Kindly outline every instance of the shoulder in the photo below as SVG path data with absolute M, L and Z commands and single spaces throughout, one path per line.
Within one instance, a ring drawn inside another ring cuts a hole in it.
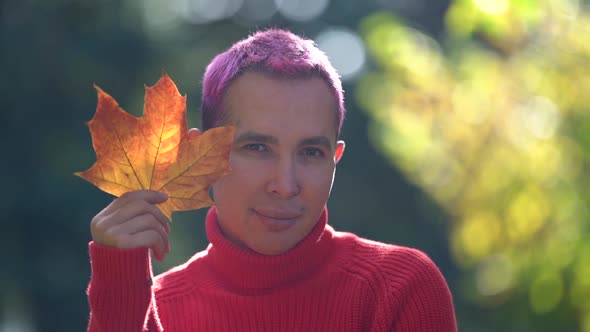
M 420 331 L 457 331 L 452 296 L 446 281 L 436 264 L 423 252 L 414 248 L 383 243 L 360 238 L 351 234 L 343 233 L 336 237 L 346 249 L 342 251 L 350 258 L 343 260 L 343 265 L 347 273 L 361 279 L 371 289 L 376 305 L 375 319 L 389 330 Z
M 336 240 L 342 244 L 347 258 L 343 266 L 349 272 L 364 278 L 379 288 L 386 288 L 390 291 L 397 292 L 403 291 L 403 287 L 414 287 L 411 285 L 426 282 L 441 284 L 446 287 L 446 283 L 439 269 L 429 256 L 419 249 L 380 242 L 362 238 L 350 233 L 336 232 Z
M 399 270 L 408 271 L 428 269 L 436 266 L 429 256 L 419 249 L 376 241 L 359 237 L 351 233 L 343 232 L 335 232 L 335 240 L 354 258 L 352 263 L 360 263 L 359 260 L 366 261 L 368 265 L 384 270 L 399 271 Z
M 178 295 L 186 294 L 194 290 L 195 286 L 194 279 L 195 274 L 194 270 L 199 268 L 204 252 L 199 252 L 186 262 L 185 263 L 174 267 L 154 278 L 153 285 L 153 289 L 156 296 L 160 299 L 164 299 L 174 297 Z

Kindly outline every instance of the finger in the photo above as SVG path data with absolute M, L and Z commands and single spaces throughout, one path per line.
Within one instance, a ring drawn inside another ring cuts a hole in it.
M 161 244 L 160 246 L 162 250 L 161 253 L 167 252 L 169 247 L 168 241 L 169 241 L 168 233 L 161 223 L 155 219 L 153 215 L 149 214 L 146 214 L 137 216 L 121 224 L 115 226 L 109 231 L 112 233 L 118 247 L 124 248 L 136 244 L 132 238 L 136 235 L 150 230 L 158 233 L 160 237 L 159 241 Z M 157 244 L 155 243 L 148 243 L 143 246 L 151 247 Z M 125 241 L 122 244 L 121 241 Z
M 102 212 L 93 218 L 91 225 L 91 232 L 94 240 L 100 243 L 114 246 L 118 246 L 117 244 L 118 240 L 113 238 L 118 235 L 123 234 L 116 229 L 111 229 L 115 226 L 128 221 L 138 216 L 145 214 L 152 215 L 160 224 L 164 229 L 167 234 L 170 230 L 167 217 L 155 206 L 143 200 L 132 200 L 127 203 L 127 205 L 122 206 L 117 210 L 108 215 L 108 210 Z M 133 196 L 125 196 L 129 198 Z
M 190 130 L 189 128 L 188 134 L 189 138 L 193 138 L 198 136 L 202 133 L 199 129 L 195 128 L 191 128 Z
M 152 204 L 156 204 L 164 202 L 168 199 L 168 195 L 162 192 L 150 190 L 139 190 L 125 193 L 117 198 L 102 211 L 105 215 L 111 214 L 112 212 L 117 210 L 132 201 L 141 200 L 145 201 Z
M 156 245 L 152 247 L 159 252 L 162 256 L 170 251 L 169 236 L 168 230 L 162 227 L 161 224 L 150 216 L 146 216 L 148 219 L 148 224 L 145 230 L 141 230 L 136 232 L 131 235 L 134 235 L 140 233 L 146 230 L 153 230 L 157 231 L 160 236 L 161 241 L 159 241 Z
M 162 261 L 164 260 L 164 256 L 160 254 L 153 249 L 152 250 L 153 252 L 155 257 L 158 261 Z
M 163 214 L 159 208 L 152 204 L 144 200 L 132 200 L 134 201 L 129 201 L 126 205 L 122 206 L 117 210 L 108 216 L 109 222 L 108 220 L 109 225 L 113 225 L 123 223 L 131 219 L 144 214 L 149 214 L 153 216 L 166 230 L 166 232 L 169 232 L 168 218 Z
M 127 235 L 127 238 L 123 246 L 118 248 L 138 248 L 142 247 L 147 248 L 151 248 L 154 252 L 160 256 L 163 256 L 166 252 L 166 245 L 163 241 L 161 235 L 157 230 L 151 229 L 147 229 L 132 235 Z

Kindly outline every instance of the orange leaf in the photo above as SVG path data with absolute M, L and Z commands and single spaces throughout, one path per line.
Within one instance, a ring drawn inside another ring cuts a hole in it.
M 95 86 L 98 92 L 97 110 L 89 125 L 97 161 L 90 169 L 75 174 L 92 183 L 105 192 L 118 196 L 130 191 L 147 189 L 165 192 L 169 195 L 169 199 L 158 206 L 169 219 L 173 211 L 196 209 L 213 205 L 209 195 L 210 186 L 219 178 L 230 172 L 229 155 L 235 128 L 231 127 L 214 128 L 194 135 L 188 133 L 186 117 L 186 96 L 181 96 L 174 82 L 164 73 L 161 79 L 152 87 L 146 87 L 144 115 L 138 118 L 124 111 L 111 96 Z

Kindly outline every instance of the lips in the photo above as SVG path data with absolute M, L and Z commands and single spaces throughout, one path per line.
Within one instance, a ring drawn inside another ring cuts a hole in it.
M 275 219 L 285 219 L 285 220 L 297 218 L 297 217 L 301 216 L 301 212 L 300 211 L 292 210 L 276 209 L 262 208 L 257 208 L 253 210 L 258 214 L 264 217 Z
M 292 210 L 265 209 L 252 209 L 260 221 L 262 225 L 264 225 L 268 231 L 273 232 L 280 232 L 285 231 L 292 227 L 296 222 L 301 215 L 301 212 Z

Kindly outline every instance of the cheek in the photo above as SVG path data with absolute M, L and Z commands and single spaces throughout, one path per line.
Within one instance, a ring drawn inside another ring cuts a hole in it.
M 264 170 L 262 163 L 255 163 L 244 158 L 236 157 L 232 157 L 230 160 L 232 170 L 230 174 L 223 178 L 220 182 L 219 187 L 223 187 L 225 191 L 231 191 L 231 196 L 238 196 L 240 195 L 256 189 L 263 180 L 262 175 L 267 174 Z
M 307 170 L 304 180 L 305 182 L 301 184 L 307 188 L 307 193 L 319 199 L 329 196 L 331 190 L 334 174 L 334 168 L 326 167 L 326 168 L 311 170 Z

